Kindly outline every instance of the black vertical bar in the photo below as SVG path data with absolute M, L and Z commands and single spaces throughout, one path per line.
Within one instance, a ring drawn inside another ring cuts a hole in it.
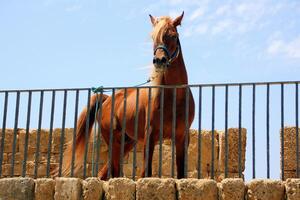
M 73 177 L 74 175 L 74 169 L 75 165 L 74 167 L 75 161 L 75 150 L 76 140 L 77 124 L 78 111 L 79 95 L 79 90 L 76 90 L 75 104 L 74 119 L 74 127 L 73 131 L 72 146 L 72 152 L 71 169 L 70 176 Z
M 255 119 L 256 97 L 256 86 L 257 85 L 253 84 L 252 89 L 252 173 L 253 171 L 252 176 L 252 178 L 255 179 L 256 175 L 256 170 L 255 161 L 256 157 L 255 144 Z
M 24 151 L 24 155 L 22 163 L 22 177 L 25 177 L 26 173 L 27 156 L 28 152 L 28 147 L 29 131 L 30 124 L 31 108 L 32 93 L 33 92 L 29 91 L 28 96 L 28 100 L 27 113 L 26 132 L 25 136 Z
M 171 141 L 172 147 L 170 148 L 172 148 L 171 171 L 171 177 L 174 178 L 175 174 L 175 152 L 176 136 L 176 105 L 177 89 L 175 86 L 173 89 L 172 110 L 172 143 Z
M 296 166 L 296 170 L 297 178 L 299 178 L 299 132 L 298 127 L 299 129 L 298 114 L 298 83 L 295 83 L 295 116 L 296 132 L 296 159 L 297 163 Z
M 281 83 L 281 179 L 284 180 L 284 85 L 285 84 Z
M 46 174 L 48 178 L 50 175 L 50 162 L 52 149 L 51 145 L 52 147 L 52 141 L 53 125 L 54 119 L 55 103 L 55 95 L 56 93 L 54 89 L 52 92 L 51 108 L 50 121 L 50 126 L 48 142 L 48 146 L 47 149 L 48 147 L 47 158 L 47 172 Z
M 114 114 L 115 98 L 115 90 L 114 88 L 112 89 L 111 106 L 110 123 L 110 131 L 109 144 L 109 148 L 108 165 L 108 173 L 107 177 L 110 178 L 112 174 L 112 169 L 111 171 L 112 165 L 112 151 L 113 139 L 113 135 L 114 119 Z
M 100 91 L 99 106 L 97 114 L 98 118 L 95 119 L 98 120 L 98 126 L 97 143 L 97 149 L 96 160 L 96 164 L 95 171 L 98 172 L 99 166 L 100 153 L 101 143 L 101 128 L 102 112 L 102 108 L 103 94 L 103 90 L 101 89 Z
M 98 145 L 97 129 L 97 125 L 96 120 L 97 122 L 98 109 L 99 103 L 100 105 L 98 93 L 94 94 L 96 95 L 96 102 L 94 118 L 95 118 L 94 129 L 93 141 L 92 156 L 92 177 L 95 177 L 96 176 L 96 172 L 95 167 L 96 167 L 95 158 L 95 150 L 97 155 L 98 151 L 97 143 Z
M 136 162 L 136 154 L 137 150 L 138 136 L 138 126 L 139 110 L 139 88 L 136 88 L 136 102 L 135 113 L 134 130 L 134 141 L 133 158 L 133 164 L 132 175 L 132 179 L 135 180 L 136 172 L 136 167 L 137 169 Z
M 211 146 L 212 150 L 211 155 L 211 179 L 214 179 L 214 169 L 215 171 L 214 162 L 214 140 L 215 136 L 214 138 L 215 126 L 215 87 L 213 84 L 212 89 L 212 131 Z
M 225 170 L 224 168 L 225 174 L 225 178 L 229 177 L 228 176 L 228 85 L 226 85 L 225 88 Z
M 190 88 L 188 87 L 186 87 L 186 94 L 185 111 L 185 135 L 184 152 L 184 177 L 187 178 L 188 174 L 188 153 L 189 135 L 189 104 Z
M 158 175 L 160 179 L 162 175 L 162 151 L 163 135 L 163 128 L 164 114 L 163 116 L 164 112 L 164 88 L 161 88 L 160 103 L 160 125 L 159 142 L 159 162 Z
M 83 172 L 83 177 L 85 180 L 86 176 L 87 164 L 88 151 L 89 135 L 89 130 L 90 126 L 89 128 L 90 114 L 90 103 L 91 93 L 91 89 L 88 89 L 87 104 L 87 117 L 85 131 L 85 144 L 84 155 Z
M 64 94 L 63 107 L 62 124 L 61 134 L 60 143 L 60 150 L 59 167 L 59 172 L 58 176 L 60 177 L 62 172 L 63 154 L 63 150 L 65 137 L 65 127 L 66 115 L 67 99 L 67 90 L 64 90 Z
M 127 90 L 125 87 L 124 92 L 124 104 L 123 115 L 122 126 L 121 139 L 120 162 L 120 177 L 123 177 L 123 171 L 124 155 L 124 146 L 125 140 L 126 124 L 126 115 L 127 99 Z
M 202 127 L 202 88 L 203 87 L 199 86 L 199 97 L 198 101 L 199 105 L 198 120 L 199 120 L 198 123 L 198 155 L 197 170 L 198 168 L 198 179 L 202 178 L 202 168 L 201 164 L 202 158 L 202 133 L 201 135 Z
M 50 163 L 52 148 L 52 141 L 53 125 L 54 119 L 55 103 L 55 99 L 56 93 L 54 89 L 52 92 L 52 100 L 51 107 L 50 122 L 50 126 L 49 135 L 48 144 L 47 161 L 47 177 L 51 176 L 50 175 Z
M 242 139 L 241 131 L 242 125 L 242 85 L 239 85 L 239 124 L 238 141 L 238 166 L 239 178 L 242 178 L 242 172 L 241 159 L 242 143 L 241 145 Z
M 270 99 L 270 86 L 271 85 L 267 84 L 267 96 L 266 103 L 267 101 L 266 108 L 267 106 L 266 115 L 266 138 L 267 136 L 266 140 L 267 144 L 266 143 L 267 151 L 267 178 L 270 178 L 270 145 L 269 132 L 269 128 L 270 112 L 270 107 L 269 103 Z
M 0 153 L 1 151 L 0 156 L 0 178 L 2 174 L 2 165 L 3 159 L 4 147 L 5 143 L 4 145 L 5 135 L 6 123 L 7 113 L 8 97 L 8 93 L 6 90 L 5 94 L 4 107 L 3 118 L 2 129 L 1 146 Z
M 40 142 L 41 126 L 42 122 L 43 108 L 44 92 L 45 91 L 41 91 L 40 94 L 40 100 L 39 111 L 38 128 L 37 133 L 36 146 L 35 161 L 34 178 L 37 178 L 38 174 L 39 155 L 40 147 Z
M 11 170 L 11 177 L 15 176 L 14 175 L 14 169 L 16 148 L 16 142 L 18 127 L 19 112 L 20 96 L 20 91 L 17 91 L 16 96 L 15 116 L 14 127 L 13 143 L 12 152 Z
M 147 119 L 147 123 L 146 127 L 147 125 L 146 134 L 146 146 L 145 163 L 145 177 L 148 177 L 149 173 L 148 174 L 149 164 L 149 146 L 150 138 L 150 134 L 153 134 L 150 131 L 150 124 L 151 108 L 152 89 L 150 86 L 148 94 L 148 104 Z

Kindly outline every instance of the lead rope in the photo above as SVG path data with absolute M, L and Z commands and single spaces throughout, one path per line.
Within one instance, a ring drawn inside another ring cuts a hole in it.
M 103 92 L 107 92 L 111 91 L 107 89 L 102 89 L 105 87 L 101 86 L 99 87 L 92 87 L 91 89 L 93 93 L 98 93 L 102 91 Z M 150 77 L 144 82 L 134 86 L 132 87 L 137 87 L 145 85 L 153 81 L 157 76 L 154 77 L 152 76 Z

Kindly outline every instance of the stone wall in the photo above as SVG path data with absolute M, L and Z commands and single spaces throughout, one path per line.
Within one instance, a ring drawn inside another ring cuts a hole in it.
M 214 146 L 214 153 L 215 178 L 220 181 L 224 178 L 225 148 L 225 135 L 223 131 L 215 131 Z M 212 139 L 211 131 L 202 130 L 201 135 L 201 178 L 210 178 L 211 163 Z M 228 163 L 229 177 L 238 177 L 238 129 L 230 128 L 228 131 L 228 145 L 229 149 Z M 195 130 L 190 130 L 190 143 L 188 151 L 188 176 L 191 178 L 198 178 L 198 132 Z M 13 129 L 6 129 L 5 134 L 2 173 L 2 177 L 10 177 L 11 173 L 13 134 Z M 37 177 L 46 177 L 48 145 L 49 141 L 49 130 L 42 129 L 40 135 L 40 144 L 39 153 L 38 172 Z M 26 135 L 26 131 L 23 129 L 17 129 L 16 143 L 14 176 L 21 176 L 22 164 L 24 156 L 24 147 Z M 33 129 L 29 131 L 28 150 L 28 155 L 26 169 L 26 176 L 33 177 L 35 165 L 35 155 L 37 151 L 36 145 L 37 143 L 37 129 Z M 53 169 L 58 166 L 60 154 L 61 134 L 61 129 L 54 129 L 52 133 L 51 148 L 50 169 Z M 171 167 L 172 159 L 171 140 L 165 140 L 162 146 L 163 150 L 162 177 L 171 177 Z M 133 152 L 131 151 L 124 159 L 124 173 L 125 177 L 131 178 L 132 172 Z M 102 138 L 101 139 L 99 166 L 100 169 L 107 160 L 108 149 L 106 144 Z M 91 172 L 93 149 L 93 137 L 91 137 L 89 144 L 87 164 L 87 176 L 91 176 Z M 143 159 L 143 148 L 142 144 L 137 144 L 137 175 L 139 175 L 142 167 Z M 154 151 L 153 166 L 153 176 L 158 176 L 159 160 L 159 147 L 157 144 Z M 246 129 L 242 129 L 242 164 L 241 162 L 242 172 L 245 168 Z M 73 136 L 73 129 L 67 128 L 65 130 L 65 142 L 68 142 Z M 75 176 L 82 177 L 82 173 Z M 0 142 L 3 136 L 0 134 Z M 176 174 L 176 165 L 175 167 L 175 176 Z M 0 133 L 3 132 L 0 128 Z
M 231 200 L 245 200 L 243 199 L 254 200 L 260 199 L 267 200 L 300 200 L 300 179 L 288 179 L 287 181 L 271 180 L 253 180 L 245 184 L 242 179 L 225 179 L 218 183 L 216 181 L 208 179 L 183 179 L 179 180 L 168 178 L 164 179 L 154 178 L 145 178 L 135 181 L 125 178 L 115 178 L 105 182 L 95 178 L 89 178 L 85 180 L 77 178 L 36 179 L 26 178 L 2 178 L 0 181 L 0 199 L 13 199 L 42 200 L 46 199 L 65 200 L 92 200 L 97 199 L 116 200 L 120 199 L 125 200 L 146 200 L 150 199 L 165 200 Z
M 284 179 L 297 177 L 296 168 L 297 170 L 297 159 L 296 134 L 296 127 L 285 127 L 284 130 L 284 138 L 280 140 L 281 142 L 283 141 L 284 152 L 284 156 L 280 158 L 283 159 L 284 163 Z M 298 141 L 299 147 L 298 151 L 299 155 L 299 160 L 300 158 L 300 135 L 299 136 Z M 300 129 L 299 127 L 298 132 L 299 135 L 300 133 Z M 300 169 L 300 162 L 299 164 L 299 171 Z

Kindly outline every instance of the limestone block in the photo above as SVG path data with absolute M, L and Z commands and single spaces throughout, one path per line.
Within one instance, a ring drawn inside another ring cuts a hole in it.
M 15 163 L 22 163 L 24 156 L 24 152 L 16 152 L 14 157 L 15 161 Z M 35 156 L 34 158 L 35 154 L 34 153 L 30 153 L 30 151 L 27 155 L 27 161 L 33 161 L 35 160 Z M 8 155 L 8 163 L 11 163 L 12 161 L 13 154 L 11 153 L 6 154 Z
M 292 171 L 292 170 L 296 171 L 297 162 L 296 155 L 296 128 L 294 127 L 284 127 L 284 159 L 284 170 L 287 170 Z M 298 140 L 299 142 L 299 148 L 300 146 L 300 136 Z M 298 133 L 300 134 L 300 128 L 297 130 L 299 131 Z M 280 139 L 281 137 L 281 129 L 280 131 Z M 299 149 L 299 156 L 300 154 L 300 147 Z M 282 140 L 279 141 L 282 142 Z
M 57 128 L 53 130 L 52 137 L 52 152 L 57 153 L 61 152 L 60 151 L 61 137 L 62 130 L 60 129 L 62 128 Z M 64 144 L 70 141 L 73 135 L 73 128 L 65 128 L 64 136 L 65 134 L 64 140 Z
M 0 180 L 0 199 L 8 199 L 25 200 L 23 199 L 29 200 L 33 200 L 34 198 L 34 186 L 35 184 L 33 179 L 29 178 L 3 178 L 1 179 Z
M 80 200 L 81 198 L 82 191 L 81 180 L 77 178 L 56 178 L 55 181 L 55 194 L 54 196 L 55 200 Z
M 46 174 L 47 170 L 47 164 L 45 163 L 39 163 L 37 167 L 38 167 L 37 170 L 37 176 L 40 177 L 45 177 L 47 173 Z M 29 161 L 28 163 L 27 161 L 26 168 L 26 174 L 30 176 L 34 176 L 35 166 L 35 162 Z
M 299 200 L 300 198 L 300 179 L 287 179 L 287 181 L 285 183 L 285 187 L 287 200 Z
M 200 174 L 201 177 L 199 178 L 204 179 L 211 179 L 211 175 L 210 170 L 202 170 L 202 174 Z M 198 170 L 193 170 L 195 171 L 189 171 L 188 174 L 188 178 L 198 178 Z M 219 173 L 215 171 L 214 175 L 214 179 L 219 181 L 218 179 Z
M 2 165 L 2 175 L 5 176 L 11 176 L 11 166 L 13 165 L 9 164 L 6 164 Z M 14 176 L 20 176 L 21 174 L 22 165 L 20 163 L 16 163 L 14 166 Z
M 124 164 L 123 170 L 125 177 L 131 178 L 132 177 L 133 163 L 133 151 L 130 151 L 128 155 L 128 163 L 126 164 Z M 136 155 L 136 179 L 141 176 L 141 171 L 143 164 L 143 152 L 137 152 Z M 155 167 L 154 163 L 153 165 L 153 167 Z M 154 162 L 154 160 L 152 161 Z M 154 171 L 153 169 L 152 171 Z
M 130 179 L 124 178 L 114 178 L 112 179 L 111 179 L 107 182 L 104 183 L 105 199 L 110 200 L 116 200 L 120 199 L 127 200 L 135 200 L 135 193 L 136 185 L 134 181 Z
M 212 142 L 211 137 L 211 131 L 202 130 L 201 135 L 201 164 L 202 178 L 206 178 L 210 177 L 211 165 L 211 154 L 212 150 L 211 145 Z M 192 173 L 198 169 L 198 130 L 190 130 L 190 142 L 188 152 L 188 169 L 189 177 L 194 177 L 195 173 Z M 163 142 L 162 165 L 162 175 L 169 177 L 171 176 L 172 154 L 171 141 L 167 140 Z M 159 159 L 159 146 L 156 144 L 153 159 L 153 168 L 152 166 L 153 175 L 158 175 Z M 215 139 L 214 140 L 214 170 L 217 171 L 218 169 L 218 131 L 215 131 L 214 134 Z M 175 177 L 176 175 L 176 165 L 175 163 Z M 176 152 L 175 154 L 175 160 L 176 158 Z M 176 161 L 173 162 L 176 163 Z
M 219 185 L 219 199 L 222 200 L 244 200 L 245 190 L 245 186 L 243 180 L 244 179 L 235 179 L 229 178 L 221 181 L 221 182 Z
M 201 165 L 202 177 L 205 178 L 209 178 L 211 173 L 212 148 L 212 131 L 202 130 L 201 133 Z M 198 170 L 198 131 L 196 130 L 190 130 L 190 143 L 188 153 L 188 172 Z M 218 164 L 218 137 L 219 133 L 218 131 L 214 131 L 214 172 L 218 171 L 219 167 Z
M 3 157 L 2 164 L 7 164 L 8 160 L 8 153 L 3 153 Z
M 103 195 L 103 182 L 97 178 L 94 178 L 92 177 L 87 179 L 82 182 L 83 192 L 83 199 L 86 200 L 101 200 Z
M 273 180 L 253 180 L 248 183 L 247 184 L 248 191 L 247 192 L 247 196 L 248 200 L 256 200 L 260 199 L 267 200 L 283 200 L 284 198 L 284 185 L 281 181 Z
M 239 162 L 238 164 L 239 159 L 238 154 L 239 156 L 239 142 L 238 144 L 239 138 L 239 129 L 237 128 L 229 128 L 228 131 L 228 171 L 231 172 L 238 172 L 239 168 Z M 219 160 L 219 170 L 223 172 L 225 171 L 225 132 L 220 132 L 219 137 L 219 145 L 220 149 Z M 245 169 L 245 163 L 246 143 L 246 137 L 247 131 L 244 127 L 241 130 L 241 168 L 243 172 Z
M 86 175 L 87 177 L 91 177 L 92 175 L 92 165 L 90 164 L 86 164 Z M 84 170 L 83 169 L 83 165 L 75 175 L 74 173 L 75 177 L 82 178 L 83 178 L 83 174 Z
M 176 198 L 176 191 L 175 184 L 176 184 L 174 179 L 169 179 L 149 178 L 141 178 L 143 179 L 139 179 L 136 183 L 136 199 L 139 200 L 157 199 L 158 200 L 175 200 Z
M 238 178 L 242 178 L 240 179 L 244 180 L 244 175 L 242 172 L 241 177 L 239 177 L 239 173 L 233 173 L 235 172 L 231 173 L 233 172 L 228 172 L 227 177 L 228 178 L 236 178 L 234 179 Z M 219 182 L 220 182 L 225 179 L 225 173 L 223 172 L 217 172 L 217 176 L 216 181 Z
M 130 164 L 125 164 L 123 168 L 123 172 L 125 177 L 130 178 L 132 178 L 132 174 L 133 172 L 132 167 L 133 169 L 132 163 L 128 163 Z M 136 167 L 138 168 L 136 168 L 136 173 L 135 180 L 139 179 L 141 174 L 141 168 Z
M 103 164 L 103 163 L 107 162 L 108 158 L 108 149 L 104 148 L 100 148 L 99 160 L 99 164 Z M 87 163 L 91 164 L 92 162 L 93 154 L 91 150 L 89 153 L 88 151 L 87 159 Z M 96 162 L 96 157 L 97 159 L 96 152 L 95 150 L 94 157 L 94 162 Z M 92 146 L 90 146 L 89 145 L 89 149 L 93 149 L 91 148 L 90 147 Z
M 28 141 L 28 146 L 27 148 L 28 154 L 32 154 L 36 152 L 37 133 L 38 132 L 37 129 L 31 129 L 33 130 L 29 130 Z M 40 147 L 39 152 L 44 152 L 44 153 L 48 151 L 48 149 L 49 131 L 44 129 L 41 129 L 40 132 Z M 25 129 L 21 129 L 19 132 L 19 150 L 22 156 L 23 157 L 25 146 L 26 131 Z
M 5 129 L 5 133 L 4 146 L 4 151 L 2 152 L 6 153 L 10 153 L 12 152 L 13 138 L 14 133 L 14 129 Z M 16 141 L 16 151 L 18 151 L 18 146 L 19 140 L 18 141 L 18 136 L 17 134 Z M 0 144 L 1 146 L 2 136 L 2 129 L 0 129 Z M 20 130 L 19 128 L 18 130 Z
M 286 180 L 290 178 L 297 178 L 297 174 L 295 170 L 291 171 L 284 171 L 284 180 Z M 282 172 L 281 174 L 280 172 L 280 178 L 281 176 Z
M 181 179 L 176 181 L 177 190 L 178 194 L 178 199 L 181 200 L 195 200 L 193 199 L 202 200 L 218 200 L 218 191 L 217 184 L 215 181 L 207 179 Z
M 59 163 L 60 155 L 59 153 L 51 153 L 50 156 L 50 163 Z M 47 163 L 48 156 L 47 154 L 44 154 L 40 155 L 41 159 L 40 157 L 40 162 L 45 162 Z
M 35 182 L 35 200 L 54 200 L 55 185 L 55 181 L 53 179 L 49 178 L 42 178 L 40 179 L 36 179 Z
M 172 157 L 172 151 L 171 146 L 164 143 L 162 145 L 162 164 L 161 162 L 162 168 L 162 175 L 170 177 L 171 175 Z M 159 172 L 159 145 L 156 145 L 154 150 L 152 166 L 152 170 L 153 176 L 158 176 Z M 140 163 L 142 168 L 143 158 L 143 154 L 141 152 L 141 160 L 142 162 Z M 173 162 L 176 163 L 176 162 L 177 161 Z M 176 172 L 176 169 L 175 170 Z

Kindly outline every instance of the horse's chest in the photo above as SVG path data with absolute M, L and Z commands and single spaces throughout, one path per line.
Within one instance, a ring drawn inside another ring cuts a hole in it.
M 161 119 L 163 119 L 164 136 L 166 133 L 166 136 L 171 132 L 174 121 L 176 125 L 177 126 L 181 126 L 184 124 L 185 120 L 184 120 L 186 116 L 185 115 L 186 106 L 185 99 L 181 99 L 176 101 L 176 106 L 173 106 L 173 104 L 172 99 L 166 99 L 162 105 L 160 102 L 157 102 L 155 111 L 152 118 L 153 124 L 159 129 L 160 127 Z

